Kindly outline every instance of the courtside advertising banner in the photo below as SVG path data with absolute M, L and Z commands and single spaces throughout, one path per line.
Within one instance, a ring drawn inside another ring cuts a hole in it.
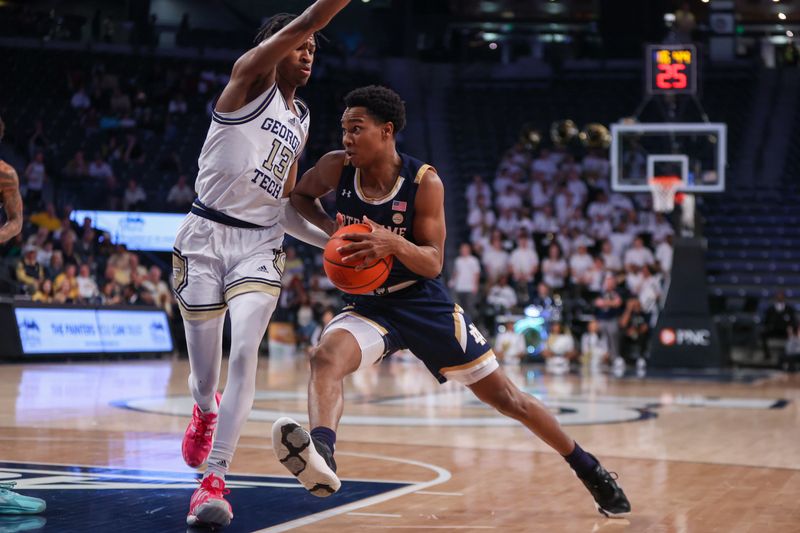
M 81 354 L 114 353 L 170 352 L 173 348 L 167 317 L 164 311 L 154 310 L 86 309 L 18 307 L 15 312 L 24 354 Z

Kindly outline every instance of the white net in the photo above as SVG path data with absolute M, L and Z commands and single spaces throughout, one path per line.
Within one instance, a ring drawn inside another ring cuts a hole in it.
M 649 180 L 650 188 L 653 200 L 653 209 L 657 212 L 668 213 L 674 211 L 675 200 L 675 196 L 683 181 L 677 177 L 671 176 L 669 177 L 654 177 Z

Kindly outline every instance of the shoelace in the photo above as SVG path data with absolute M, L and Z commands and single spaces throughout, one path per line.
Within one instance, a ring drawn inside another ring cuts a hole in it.
M 222 489 L 218 489 L 213 486 L 210 477 L 201 480 L 197 480 L 201 487 L 208 492 L 215 495 L 222 495 L 222 496 L 230 494 L 230 490 L 226 488 Z
M 197 442 L 203 441 L 205 438 L 209 438 L 213 435 L 213 431 L 216 425 L 215 421 L 213 424 L 205 420 L 202 415 L 197 417 L 198 419 L 194 426 L 194 432 L 193 439 Z

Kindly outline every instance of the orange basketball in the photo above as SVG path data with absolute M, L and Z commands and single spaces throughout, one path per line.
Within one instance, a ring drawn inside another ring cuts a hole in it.
M 332 235 L 324 251 L 324 269 L 331 282 L 342 291 L 352 294 L 365 294 L 373 291 L 382 285 L 388 277 L 393 264 L 393 255 L 378 260 L 363 270 L 358 271 L 354 270 L 358 263 L 346 264 L 336 249 L 353 241 L 341 239 L 341 235 L 349 233 L 371 233 L 371 228 L 366 224 L 352 224 L 341 228 Z

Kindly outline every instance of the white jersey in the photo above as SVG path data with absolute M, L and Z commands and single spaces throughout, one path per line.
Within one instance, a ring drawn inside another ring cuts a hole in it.
M 285 181 L 291 167 L 300 156 L 307 140 L 311 115 L 307 105 L 297 98 L 294 102 L 300 116 L 291 111 L 276 83 L 260 96 L 237 111 L 229 113 L 213 111 L 211 124 L 198 161 L 199 170 L 195 187 L 199 201 L 209 208 L 243 221 L 265 227 L 276 224 L 282 212 L 280 201 L 283 195 Z

